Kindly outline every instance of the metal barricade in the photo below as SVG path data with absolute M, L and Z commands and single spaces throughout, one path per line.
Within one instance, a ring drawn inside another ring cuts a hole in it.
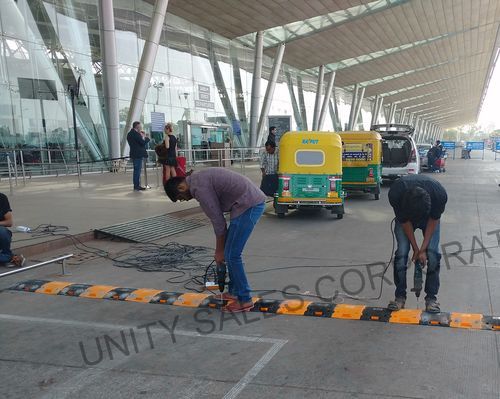
M 66 275 L 65 264 L 66 259 L 68 259 L 74 256 L 74 254 L 67 254 L 69 255 L 65 255 L 52 259 L 32 265 L 28 266 L 18 269 L 13 270 L 0 274 L 0 278 L 8 276 L 26 271 L 47 265 L 59 262 L 61 262 L 62 271 L 62 275 Z

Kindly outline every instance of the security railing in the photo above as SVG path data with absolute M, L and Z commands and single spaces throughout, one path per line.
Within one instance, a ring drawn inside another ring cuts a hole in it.
M 80 163 L 76 162 L 76 153 L 74 149 L 0 149 L 0 181 L 8 180 L 11 194 L 14 188 L 20 184 L 26 185 L 26 182 L 33 178 L 42 177 L 77 176 L 80 183 L 81 174 L 97 173 L 120 172 L 126 173 L 132 171 L 133 167 L 129 159 L 125 157 L 117 159 L 109 159 L 94 161 L 80 158 Z M 178 149 L 178 155 L 186 158 L 186 169 L 212 166 L 240 168 L 242 174 L 245 174 L 245 168 L 258 162 L 262 148 L 218 148 L 214 149 Z M 157 155 L 153 149 L 147 150 L 148 156 L 144 165 L 144 176 L 147 185 L 148 175 L 148 170 L 156 172 L 156 179 L 159 186 L 161 170 Z

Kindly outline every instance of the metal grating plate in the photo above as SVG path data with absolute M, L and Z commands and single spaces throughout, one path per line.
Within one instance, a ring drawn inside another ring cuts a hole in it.
M 142 243 L 155 241 L 163 238 L 203 226 L 203 224 L 196 221 L 181 219 L 166 215 L 158 215 L 152 217 L 131 221 L 101 228 L 95 229 L 94 232 L 96 239 L 103 236 L 120 238 L 129 241 Z

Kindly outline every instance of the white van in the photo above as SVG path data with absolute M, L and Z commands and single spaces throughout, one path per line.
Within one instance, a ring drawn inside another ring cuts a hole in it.
M 420 159 L 416 144 L 412 137 L 414 130 L 413 126 L 398 124 L 386 124 L 384 125 L 374 125 L 371 129 L 381 134 L 382 138 L 382 178 L 393 180 L 405 175 L 414 174 L 419 174 L 420 170 Z

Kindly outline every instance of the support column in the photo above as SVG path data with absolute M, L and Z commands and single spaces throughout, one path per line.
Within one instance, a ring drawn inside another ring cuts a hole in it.
M 370 123 L 370 127 L 374 125 L 375 123 L 376 114 L 379 104 L 380 98 L 382 98 L 378 94 L 373 102 L 371 118 Z
M 329 102 L 330 104 L 330 99 L 333 88 L 336 72 L 332 72 L 330 76 L 324 98 L 322 107 L 320 112 L 318 124 L 317 129 L 321 131 L 326 115 Z
M 237 120 L 235 113 L 228 94 L 224 80 L 216 55 L 215 51 L 210 41 L 207 41 L 208 47 L 209 58 L 215 81 L 219 97 L 223 106 L 226 116 L 229 121 L 230 125 L 233 126 L 234 121 Z
M 236 104 L 241 131 L 241 145 L 246 146 L 248 145 L 249 133 L 247 115 L 246 117 L 245 100 L 242 85 L 240 69 L 237 51 L 237 48 L 233 46 L 230 47 L 233 75 L 234 84 L 235 86 Z
M 263 46 L 263 31 L 256 32 L 254 64 L 252 83 L 251 103 L 250 114 L 250 125 L 249 138 L 250 146 L 253 148 L 257 146 L 257 129 L 259 114 L 261 80 L 262 68 Z
M 114 17 L 113 0 L 103 0 L 99 2 L 99 25 L 101 33 L 100 36 L 102 60 L 102 71 L 105 111 L 108 129 L 108 136 L 110 152 L 110 158 L 115 158 L 120 157 L 121 153 L 120 149 L 119 90 L 118 64 L 117 59 Z
M 372 125 L 374 125 L 378 124 L 380 112 L 383 107 L 384 99 L 383 97 L 380 97 L 378 103 L 377 107 L 373 116 L 373 121 Z
M 333 124 L 335 131 L 342 131 L 342 124 L 338 110 L 335 87 L 333 87 L 331 101 L 329 102 L 330 112 L 332 119 Z
M 383 107 L 383 111 L 386 122 L 386 123 L 390 123 L 389 117 L 390 115 L 390 111 L 392 108 L 392 104 L 387 104 L 387 105 Z
M 125 133 L 122 140 L 122 153 L 126 145 L 126 133 L 131 127 L 132 122 L 139 119 L 142 113 L 145 100 L 149 86 L 156 57 L 159 43 L 165 19 L 168 4 L 168 0 L 156 0 L 151 20 L 151 24 L 149 34 L 144 46 L 138 70 L 131 101 L 125 129 Z
M 407 109 L 405 108 L 403 108 L 400 113 L 399 123 L 401 124 L 405 124 L 406 115 Z
M 286 71 L 285 74 L 287 80 L 287 84 L 289 92 L 295 119 L 299 131 L 300 131 L 304 130 L 303 125 L 302 118 L 294 91 L 293 82 L 291 75 L 289 71 Z
M 285 48 L 285 44 L 281 43 L 277 48 L 275 57 L 269 81 L 267 87 L 261 112 L 257 129 L 257 139 L 256 146 L 260 146 L 263 138 L 264 133 L 263 131 L 272 101 L 277 80 L 280 70 L 284 52 Z
M 418 127 L 420 120 L 419 121 L 419 116 L 417 116 L 419 115 L 415 116 L 414 122 L 413 126 L 414 126 L 415 137 L 417 138 L 418 132 L 419 132 Z
M 350 111 L 348 124 L 347 126 L 347 130 L 352 130 L 352 127 L 354 123 L 354 115 L 356 111 L 358 93 L 359 89 L 359 85 L 360 84 L 356 83 L 353 90 L 352 95 L 351 107 Z
M 316 90 L 315 107 L 314 105 L 313 123 L 312 130 L 315 131 L 318 129 L 318 125 L 320 110 L 321 96 L 323 91 L 324 73 L 324 67 L 322 64 L 319 68 L 318 79 Z
M 397 108 L 397 106 L 394 102 L 391 106 L 389 113 L 389 122 L 387 123 L 394 123 L 396 110 Z
M 359 118 L 362 106 L 362 102 L 364 98 L 365 88 L 366 87 L 362 87 L 357 97 L 357 101 L 355 113 L 353 119 L 353 124 L 351 130 L 358 130 L 359 122 L 358 120 Z
M 300 110 L 303 126 L 303 130 L 307 131 L 308 130 L 308 126 L 307 115 L 304 97 L 302 79 L 300 75 L 297 75 L 297 83 L 299 102 Z

